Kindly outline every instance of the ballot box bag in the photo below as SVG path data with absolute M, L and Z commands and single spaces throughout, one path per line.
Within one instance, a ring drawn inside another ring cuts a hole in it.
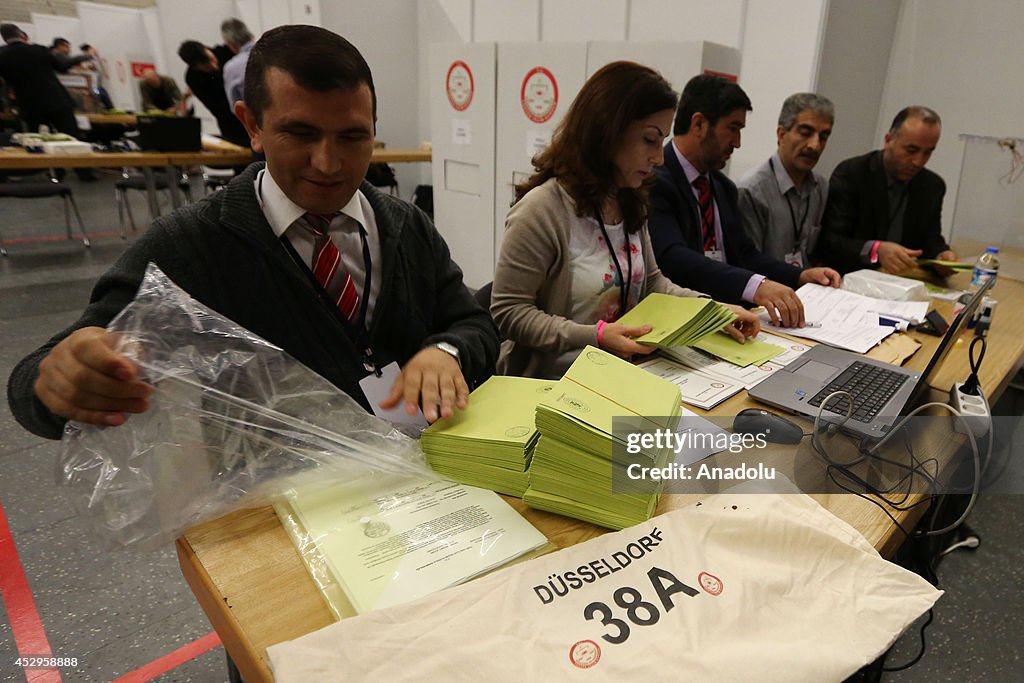
M 300 638 L 267 648 L 276 682 L 285 683 L 319 680 L 374 681 L 640 681 L 645 680 L 839 682 L 879 655 L 942 594 L 920 577 L 882 559 L 854 529 L 802 494 L 722 494 L 695 504 L 410 603 L 343 620 Z
M 136 297 L 107 327 L 118 335 L 118 350 L 136 362 L 141 377 L 155 387 L 149 410 L 112 429 L 69 422 L 58 460 L 58 482 L 65 486 L 79 514 L 88 520 L 105 546 L 148 549 L 168 544 L 190 527 L 239 509 L 273 503 L 286 491 L 338 481 L 373 483 L 374 478 L 438 479 L 426 465 L 418 442 L 364 410 L 355 400 L 280 349 L 190 298 L 154 265 L 150 264 Z

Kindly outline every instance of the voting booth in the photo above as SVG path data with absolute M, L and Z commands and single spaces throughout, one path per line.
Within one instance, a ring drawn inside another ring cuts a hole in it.
M 447 242 L 453 258 L 463 270 L 465 282 L 476 289 L 493 278 L 494 230 L 493 226 L 495 125 L 495 43 L 460 43 L 431 45 L 429 89 L 431 93 L 432 179 L 434 194 L 435 224 Z
M 740 50 L 709 42 L 649 42 L 597 41 L 554 43 L 472 43 L 438 44 L 431 46 L 430 85 L 435 223 L 448 242 L 454 259 L 464 271 L 466 284 L 477 288 L 491 281 L 500 250 L 505 220 L 514 196 L 514 186 L 533 173 L 532 157 L 545 148 L 585 80 L 607 62 L 626 59 L 648 65 L 662 73 L 678 92 L 697 73 L 714 73 L 736 80 L 740 65 Z
M 532 158 L 549 145 L 553 131 L 563 118 L 573 100 L 587 78 L 587 44 L 582 42 L 547 43 L 500 43 L 497 47 L 497 131 L 495 157 L 494 256 L 496 264 L 500 249 L 506 216 L 514 198 L 514 185 L 527 179 L 533 172 Z

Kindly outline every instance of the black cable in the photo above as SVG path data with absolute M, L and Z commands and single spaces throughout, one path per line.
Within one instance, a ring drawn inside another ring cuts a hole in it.
M 928 619 L 921 625 L 920 632 L 921 648 L 917 655 L 911 660 L 905 664 L 895 667 L 883 667 L 882 672 L 898 672 L 909 668 L 916 664 L 923 656 L 926 650 L 925 630 L 932 623 L 934 616 L 934 610 L 929 608 L 928 615 Z
M 969 364 L 971 369 L 971 373 L 961 388 L 961 392 L 967 395 L 973 396 L 977 396 L 979 392 L 980 381 L 978 375 L 987 347 L 986 336 L 975 336 L 971 342 L 969 348 Z M 980 341 L 981 351 L 977 359 L 974 358 L 975 347 Z

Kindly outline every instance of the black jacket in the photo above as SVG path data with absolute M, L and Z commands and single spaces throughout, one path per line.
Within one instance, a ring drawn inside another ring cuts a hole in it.
M 195 97 L 208 109 L 215 118 L 222 138 L 237 145 L 248 148 L 250 144 L 250 139 L 241 121 L 237 118 L 227 100 L 224 88 L 223 74 L 220 69 L 213 72 L 205 72 L 190 66 L 185 73 L 185 81 Z
M 887 181 L 880 149 L 867 154 L 845 160 L 838 165 L 831 176 L 828 197 L 818 244 L 819 260 L 843 273 L 872 266 L 860 256 L 866 242 L 885 238 L 889 222 L 889 205 Z M 941 211 L 946 185 L 940 176 L 923 168 L 908 184 L 901 243 L 907 248 L 924 250 L 923 257 L 932 258 L 949 248 L 941 234 Z
M 17 421 L 32 432 L 48 438 L 60 438 L 64 420 L 50 413 L 33 393 L 40 360 L 61 340 L 82 326 L 104 326 L 133 299 L 150 260 L 195 299 L 279 347 L 369 408 L 358 383 L 367 373 L 340 313 L 304 267 L 296 263 L 270 228 L 258 203 L 252 183 L 262 163 L 252 164 L 223 190 L 156 221 L 95 285 L 90 304 L 80 319 L 20 362 L 9 377 L 8 400 Z M 462 281 L 462 271 L 451 261 L 447 246 L 426 215 L 411 204 L 384 194 L 364 181 L 361 188 L 373 208 L 380 235 L 382 264 L 373 266 L 374 276 L 383 275 L 369 335 L 379 365 L 395 361 L 402 365 L 425 346 L 444 340 L 459 348 L 463 373 L 471 388 L 491 375 L 497 358 L 499 337 L 488 312 L 478 305 Z
M 798 287 L 801 270 L 759 252 L 744 231 L 738 207 L 738 192 L 735 184 L 719 171 L 713 171 L 710 175 L 713 195 L 721 220 L 725 254 L 728 264 L 704 257 L 698 203 L 670 141 L 664 150 L 664 165 L 656 169 L 656 181 L 650 192 L 651 202 L 649 229 L 657 262 L 662 272 L 677 284 L 707 293 L 714 299 L 728 303 L 742 304 L 742 293 L 751 276 L 757 273 L 793 288 Z
M 63 58 L 42 45 L 15 41 L 0 48 L 0 76 L 15 93 L 17 105 L 24 115 L 31 116 L 35 113 L 74 109 L 73 101 L 67 91 L 57 78 L 57 72 L 66 72 L 70 67 L 89 59 L 88 55 L 71 58 Z

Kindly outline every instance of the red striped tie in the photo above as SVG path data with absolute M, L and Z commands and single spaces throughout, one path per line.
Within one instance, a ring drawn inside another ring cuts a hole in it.
M 312 270 L 316 279 L 332 299 L 343 316 L 350 321 L 354 320 L 358 312 L 360 303 L 353 278 L 343 263 L 338 249 L 328 233 L 332 220 L 342 214 L 330 214 L 326 215 L 307 213 L 299 221 L 315 236 Z
M 703 241 L 703 247 L 705 252 L 716 250 L 716 241 L 714 221 L 714 211 L 709 182 L 707 177 L 703 175 L 699 175 L 692 183 L 698 192 L 698 199 L 700 210 Z

